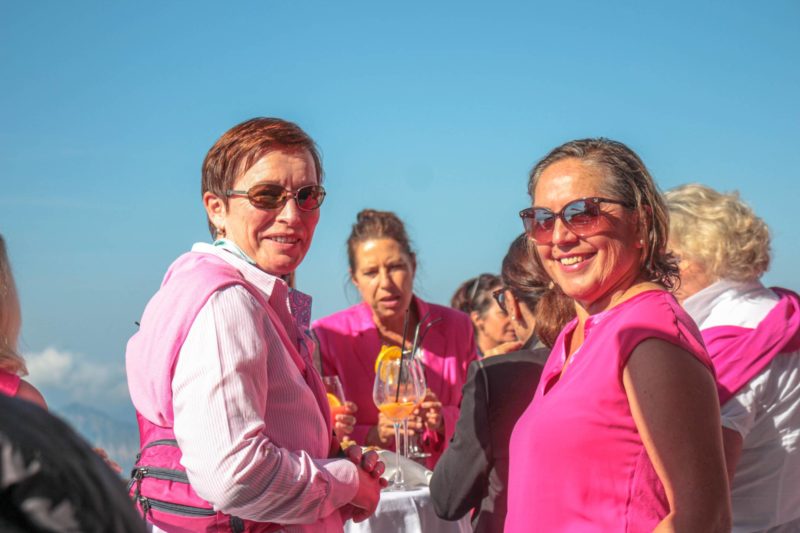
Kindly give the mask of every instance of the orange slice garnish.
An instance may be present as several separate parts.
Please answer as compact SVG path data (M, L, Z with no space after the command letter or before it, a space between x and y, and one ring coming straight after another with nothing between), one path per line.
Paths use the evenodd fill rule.
M328 392L330 393L326 393L328 402L331 408L338 407L339 407L343 404L341 402L335 394Z
M383 346L375 362L375 372L377 373L380 366L383 361L399 360L402 356L402 352L398 346ZM381 379L385 381L388 377L389 366L382 367Z

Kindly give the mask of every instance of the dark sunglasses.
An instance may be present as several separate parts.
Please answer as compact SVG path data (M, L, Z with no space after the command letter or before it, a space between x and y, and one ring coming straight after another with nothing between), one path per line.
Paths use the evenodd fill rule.
M556 219L560 219L569 230L581 237L590 235L598 229L603 214L599 204L606 203L621 205L627 208L632 208L627 202L597 197L579 199L569 202L557 214L547 208L535 207L522 210L519 215L522 219L526 233L535 243L542 244L551 242Z
M229 189L225 193L227 197L245 196L254 207L261 209L281 209L292 197L296 200L298 208L303 211L313 211L320 207L326 195L324 188L320 185L309 185L301 187L295 191L288 190L277 184L263 183L255 185L246 191Z
M497 289L492 292L492 296L500 308L504 313L508 314L508 311L506 307L506 298L505 294L506 288L502 287Z

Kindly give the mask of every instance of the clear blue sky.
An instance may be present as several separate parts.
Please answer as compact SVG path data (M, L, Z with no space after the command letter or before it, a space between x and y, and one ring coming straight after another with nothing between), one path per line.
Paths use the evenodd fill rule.
M773 229L774 262L766 281L800 290L795 220L800 206L800 31L800 5L797 1L743 2L315 2L32 2L0 0L0 231L8 241L23 303L23 347L38 374L31 375L54 405L76 398L121 414L127 407L122 370L125 343L170 261L208 234L200 201L199 168L209 146L229 127L252 116L278 116L296 121L314 137L323 151L328 195L313 246L299 272L300 287L315 296L315 317L340 309L358 300L354 290L346 290L345 238L357 211L365 206L395 210L405 219L421 260L416 288L423 297L443 304L461 281L483 271L496 271L508 244L522 229L516 212L527 206L526 175L533 163L551 148L571 138L603 135L626 142L642 156L663 189L694 180L725 190L738 189Z

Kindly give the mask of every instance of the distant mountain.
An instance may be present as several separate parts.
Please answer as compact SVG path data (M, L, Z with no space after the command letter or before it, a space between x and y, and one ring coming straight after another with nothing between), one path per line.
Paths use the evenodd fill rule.
M73 403L61 408L53 409L55 413L67 422L93 446L103 448L123 469L122 475L127 478L134 463L139 446L138 429L134 423L120 421L97 409L81 404Z

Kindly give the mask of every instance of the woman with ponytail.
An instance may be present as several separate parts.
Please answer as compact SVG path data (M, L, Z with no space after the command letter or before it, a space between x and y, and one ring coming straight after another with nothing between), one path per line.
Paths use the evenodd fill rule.
M501 274L502 286L494 292L496 301L509 316L516 335L522 346L520 350L476 361L471 364L464 389L460 415L452 441L437 465L431 483L431 494L437 514L446 520L458 520L473 508L472 525L475 532L502 532L506 514L509 442L515 422L531 401L552 345L562 328L575 314L574 303L554 286L529 248L528 238L523 234L515 239L503 261Z
M431 454L427 464L431 469L452 435L458 415L462 387L465 381L469 363L477 358L472 325L467 314L453 309L426 302L414 294L413 286L417 262L402 221L392 212L365 209L359 213L347 243L351 279L364 302L314 322L313 331L318 339L323 375L338 375L342 383L345 396L356 404L358 420L351 428L351 438L358 444L394 449L394 430L391 420L379 413L372 399L376 360L383 346L400 346L403 342L403 328L406 314L409 318L405 349L410 348L413 334L419 324L421 331L429 328L420 347L420 353L426 372L428 394L418 410L409 420L409 433L421 434L420 444L424 452Z

